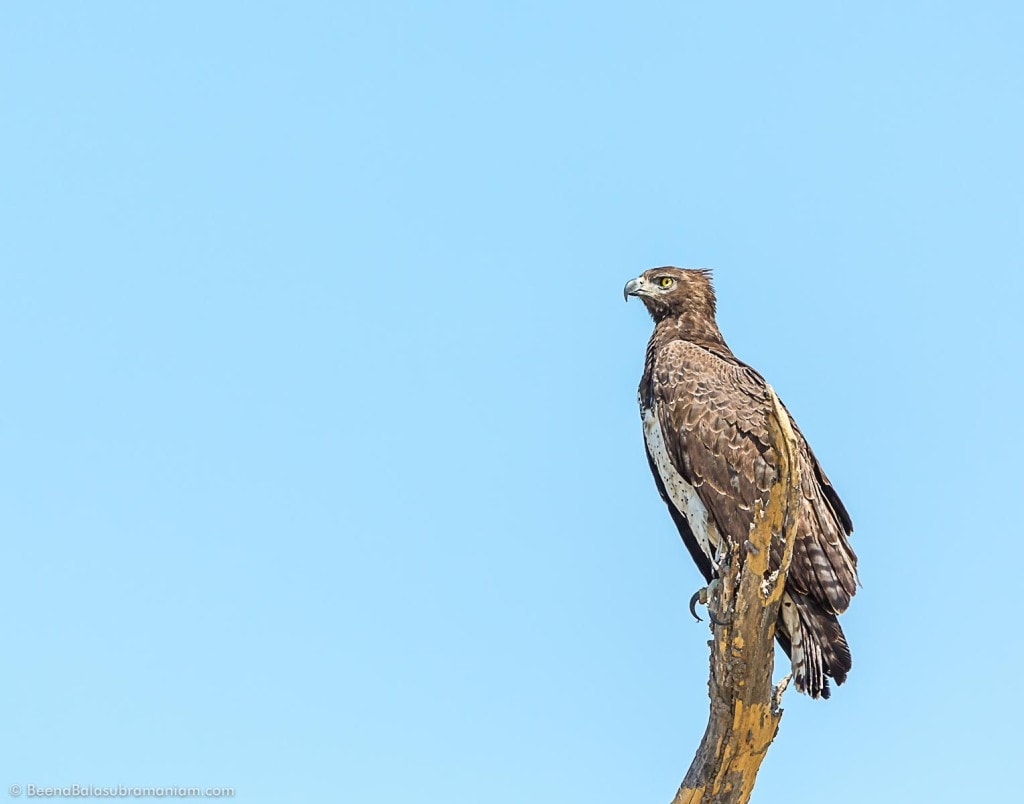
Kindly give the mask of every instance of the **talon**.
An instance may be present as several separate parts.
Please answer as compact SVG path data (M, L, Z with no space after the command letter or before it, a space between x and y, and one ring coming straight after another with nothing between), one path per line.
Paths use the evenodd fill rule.
M689 603L689 611L698 623L703 621L696 612L696 606L699 601L701 594L706 589L700 589L691 596Z
M694 616L695 620L699 622L703 621L696 612L696 604L707 605L709 618L713 624L720 626L726 626L731 624L732 620L723 620L718 618L712 610L710 603L711 599L721 585L720 579L715 578L705 587L697 590L690 599L689 604L690 613Z
M706 590L706 594L708 603L708 613L711 620L715 625L724 626L731 625L732 619L724 620L718 618L713 611L710 602L712 596L716 594L722 585L720 578L715 578L709 584Z

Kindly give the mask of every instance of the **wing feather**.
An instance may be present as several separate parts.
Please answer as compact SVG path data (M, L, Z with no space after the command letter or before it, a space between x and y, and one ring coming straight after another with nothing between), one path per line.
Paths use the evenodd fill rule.
M729 354L720 354L688 341L672 341L662 346L655 357L652 388L671 460L679 472L695 489L720 531L737 545L749 534L757 504L764 504L777 475L777 463L768 428L770 405L765 382L758 373ZM837 614L846 609L857 587L856 558L847 538L852 531L851 519L794 422L799 451L797 463L805 493L796 524L797 537L786 587L820 605L825 612ZM781 559L782 543L772 543L770 566L777 567Z

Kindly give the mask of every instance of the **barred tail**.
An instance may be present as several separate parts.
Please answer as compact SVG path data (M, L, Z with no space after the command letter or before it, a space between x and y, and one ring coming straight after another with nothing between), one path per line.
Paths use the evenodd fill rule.
M814 600L795 592L786 591L783 596L777 635L780 643L791 659L793 680L797 689L813 698L830 698L829 678L833 678L837 685L845 681L852 664L850 651L843 632L835 615L825 611Z

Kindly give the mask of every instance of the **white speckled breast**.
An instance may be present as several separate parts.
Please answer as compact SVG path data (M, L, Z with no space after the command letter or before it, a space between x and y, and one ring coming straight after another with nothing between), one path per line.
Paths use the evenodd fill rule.
M709 521L708 512L694 488L679 473L670 459L655 407L643 410L643 423L646 446L653 459L659 475L671 502L686 519L703 553L713 560L720 542L718 531L713 521Z

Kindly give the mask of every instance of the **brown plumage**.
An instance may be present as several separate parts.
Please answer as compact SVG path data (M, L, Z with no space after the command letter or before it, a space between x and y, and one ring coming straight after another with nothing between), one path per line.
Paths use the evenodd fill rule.
M708 271L667 267L651 269L626 285L625 294L640 297L656 323L648 346L639 397L649 463L657 486L697 566L709 583L715 574L716 557L745 540L751 528L757 503L764 503L776 476L776 458L767 426L771 407L764 380L756 371L735 357L725 342L715 321L715 296ZM853 522L794 421L798 444L797 466L803 490L803 504L797 515L794 549L777 630L779 642L791 658L796 688L814 697L829 697L828 677L842 684L852 664L849 649L836 616L846 610L858 584L855 554L848 542ZM778 568L782 551L781 536L775 536L771 547L770 566Z

